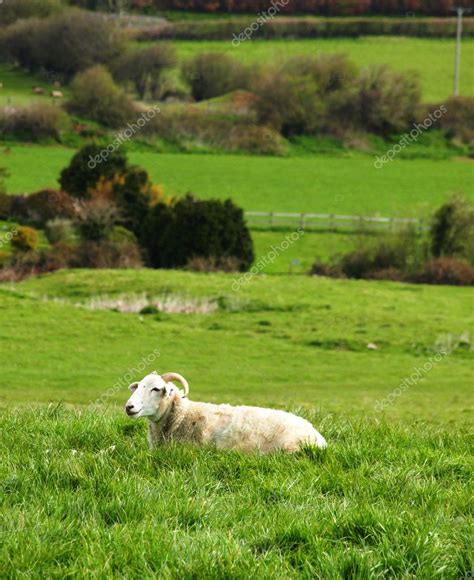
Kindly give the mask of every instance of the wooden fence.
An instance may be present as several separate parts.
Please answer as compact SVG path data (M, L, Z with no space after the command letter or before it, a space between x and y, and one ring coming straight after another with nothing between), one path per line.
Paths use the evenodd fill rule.
M386 232L395 231L397 227L411 224L420 231L428 229L423 220L415 218L373 217L333 214L305 213L265 212L253 211L246 211L245 216L249 227L265 229L274 228L288 228L295 229L299 227L309 230L354 231L382 231Z

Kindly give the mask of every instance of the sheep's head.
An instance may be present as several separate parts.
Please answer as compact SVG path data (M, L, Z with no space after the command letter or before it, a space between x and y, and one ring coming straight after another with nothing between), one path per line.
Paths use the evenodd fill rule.
M128 416L132 418L151 417L158 419L162 417L173 397L177 395L184 397L188 395L189 387L187 381L180 375L176 373L166 373L160 376L155 372L144 377L140 382L132 383L128 388L133 392L125 406L125 411ZM183 392L179 391L170 381L180 381L184 388Z

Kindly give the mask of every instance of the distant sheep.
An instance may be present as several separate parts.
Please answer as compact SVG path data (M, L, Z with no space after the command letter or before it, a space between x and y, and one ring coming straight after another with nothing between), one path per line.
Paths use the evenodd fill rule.
M322 435L306 420L293 414L283 411L246 406L219 405L189 401L187 397L190 388L185 378L176 373L167 373L160 376L154 371L139 382L132 383L129 388L133 393L125 407L126 414L132 418L148 417L149 423L148 441L152 448L167 441L174 440L202 445L211 445L223 449L232 449L244 452L258 451L262 453L267 453L278 450L291 453L306 445L325 447L326 442ZM184 386L184 391L177 389L170 381L178 381Z
M51 97L54 98L63 98L63 93L60 91L54 90L52 91L51 92Z

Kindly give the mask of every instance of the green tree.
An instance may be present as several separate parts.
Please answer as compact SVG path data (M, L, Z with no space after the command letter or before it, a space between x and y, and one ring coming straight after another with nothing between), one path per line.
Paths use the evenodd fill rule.
M184 267L190 259L199 257L220 259L227 258L237 258L242 271L248 270L254 259L253 243L244 219L243 211L230 200L198 200L189 195L170 206L160 203L151 209L141 231L142 243L147 250L151 266L158 268Z

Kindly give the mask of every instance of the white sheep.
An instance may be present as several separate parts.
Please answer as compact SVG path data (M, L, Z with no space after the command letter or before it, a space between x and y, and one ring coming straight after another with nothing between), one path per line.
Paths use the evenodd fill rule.
M284 411L245 406L220 405L190 401L187 397L189 390L188 382L179 373L166 373L160 376L154 371L139 382L132 383L129 388L133 393L125 407L126 414L132 418L148 417L149 423L148 439L151 448L167 441L176 440L202 445L211 445L223 449L232 449L244 452L258 451L264 453L275 451L295 452L305 445L325 447L326 442L322 435L305 419ZM184 387L183 391L176 388L171 381L179 381Z

